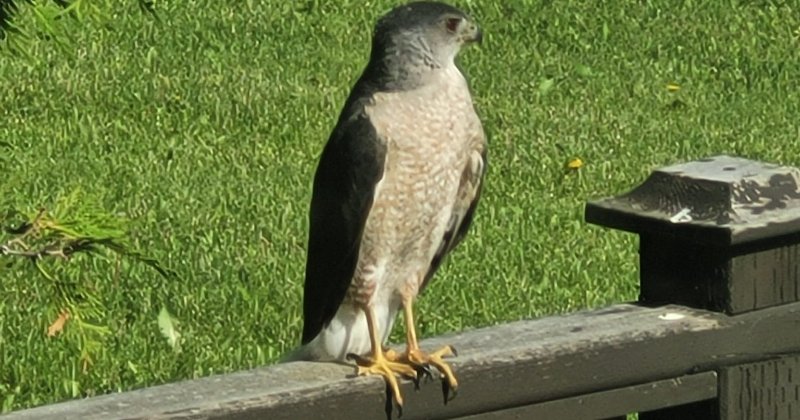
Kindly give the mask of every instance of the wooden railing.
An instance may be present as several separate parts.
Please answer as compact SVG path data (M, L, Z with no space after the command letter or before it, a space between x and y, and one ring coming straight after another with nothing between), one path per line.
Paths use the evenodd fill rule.
M457 398L444 405L439 380L423 381L416 392L412 383L403 383L406 419L477 418L502 419L580 419L625 418L626 414L639 412L639 419L800 419L800 170L723 156L660 169L628 194L587 204L587 221L640 234L641 292L640 302L468 331L424 340L424 349L452 343L460 352L452 361L461 384ZM51 405L12 413L1 419L113 419L117 418L330 419L387 418L387 396L382 378L353 376L352 366L325 363L290 363Z

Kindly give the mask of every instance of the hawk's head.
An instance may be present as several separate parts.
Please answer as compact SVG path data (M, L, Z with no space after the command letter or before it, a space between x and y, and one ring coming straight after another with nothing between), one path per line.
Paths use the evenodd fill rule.
M464 44L481 41L482 33L478 26L461 10L446 4L435 2L413 2L395 8L381 18L376 25L373 35L373 42L370 65L377 73L384 83L398 89L410 88L419 84L427 72L452 65L459 50Z

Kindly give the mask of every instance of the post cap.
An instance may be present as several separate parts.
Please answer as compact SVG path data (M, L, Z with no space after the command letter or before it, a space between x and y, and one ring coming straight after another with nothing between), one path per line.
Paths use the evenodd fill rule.
M586 222L637 233L651 233L668 235L706 244L728 246L800 232L800 172L797 168L766 163L735 157L721 155L657 169L639 186L628 193L587 203L585 211Z

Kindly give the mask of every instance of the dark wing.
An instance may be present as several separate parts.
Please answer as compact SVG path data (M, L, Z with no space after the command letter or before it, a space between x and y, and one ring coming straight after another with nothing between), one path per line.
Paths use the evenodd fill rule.
M468 162L462 173L456 200L447 230L426 274L425 278L420 288L420 292L425 288L449 252L457 246L465 237L473 219L482 188L484 175L486 171L487 159L487 151L485 144L481 141L481 149L473 152L474 154Z
M379 139L375 129L363 111L357 100L350 108L356 111L350 112L345 106L345 113L354 116L341 118L323 151L314 180L310 212L310 227L304 293L304 323L302 343L308 343L330 322L342 301L350 284L356 267L363 229L373 201L375 186L382 177L386 150L385 144Z

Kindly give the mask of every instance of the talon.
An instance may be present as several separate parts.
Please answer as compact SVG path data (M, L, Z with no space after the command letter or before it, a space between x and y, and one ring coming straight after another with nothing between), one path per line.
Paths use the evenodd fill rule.
M347 360L354 360L357 366L357 376L372 375L378 375L384 378L387 388L387 397L386 406L387 418L391 418L392 400L396 403L400 414L403 400L396 375L397 374L416 380L418 377L416 369L407 364L396 361L396 354L389 349L385 352L380 340L373 309L368 306L363 308L370 337L370 352L368 356L360 356L352 354L346 354Z
M433 380L433 371L430 366L431 365L425 364L421 367L422 372L423 372L427 380Z
M397 405L402 406L403 400L395 374L399 374L415 381L419 380L418 379L417 371L412 367L406 364L391 361L386 359L381 352L375 357L365 357L355 356L354 359L357 364L357 376L376 375L382 376L385 380L392 394Z
M396 406L398 413L398 419L402 416L403 411L402 410L402 405L395 405L393 396L393 392L387 381L385 395L386 393L385 406L385 410L386 420L392 420L392 413L395 406Z
M451 367L442 358L457 355L455 348L448 345L432 353L427 354L420 350L413 321L412 299L404 299L402 303L406 325L407 338L406 342L407 346L405 352L398 356L396 360L407 364L416 368L416 372L423 374L430 379L432 379L432 371L431 366L435 367L441 374L444 399L445 405L450 400L449 395L452 390L454 398L458 383Z
M458 393L457 388L451 388L449 382L442 377L441 386L442 386L443 400L444 405L447 405L449 401L451 401L455 399Z
M414 367L417 373L418 377L415 383L418 390L419 388L419 382L423 377L426 382L433 379L432 371L429 365L425 364L417 364L411 361L407 360L405 362Z
M451 346L446 346L432 353L427 354L418 349L408 350L398 357L398 361L402 362L415 367L418 374L423 375L429 379L433 379L431 366L438 370L442 378L449 390L457 390L458 383L450 365L443 360L443 357L447 357L455 354L455 349Z

